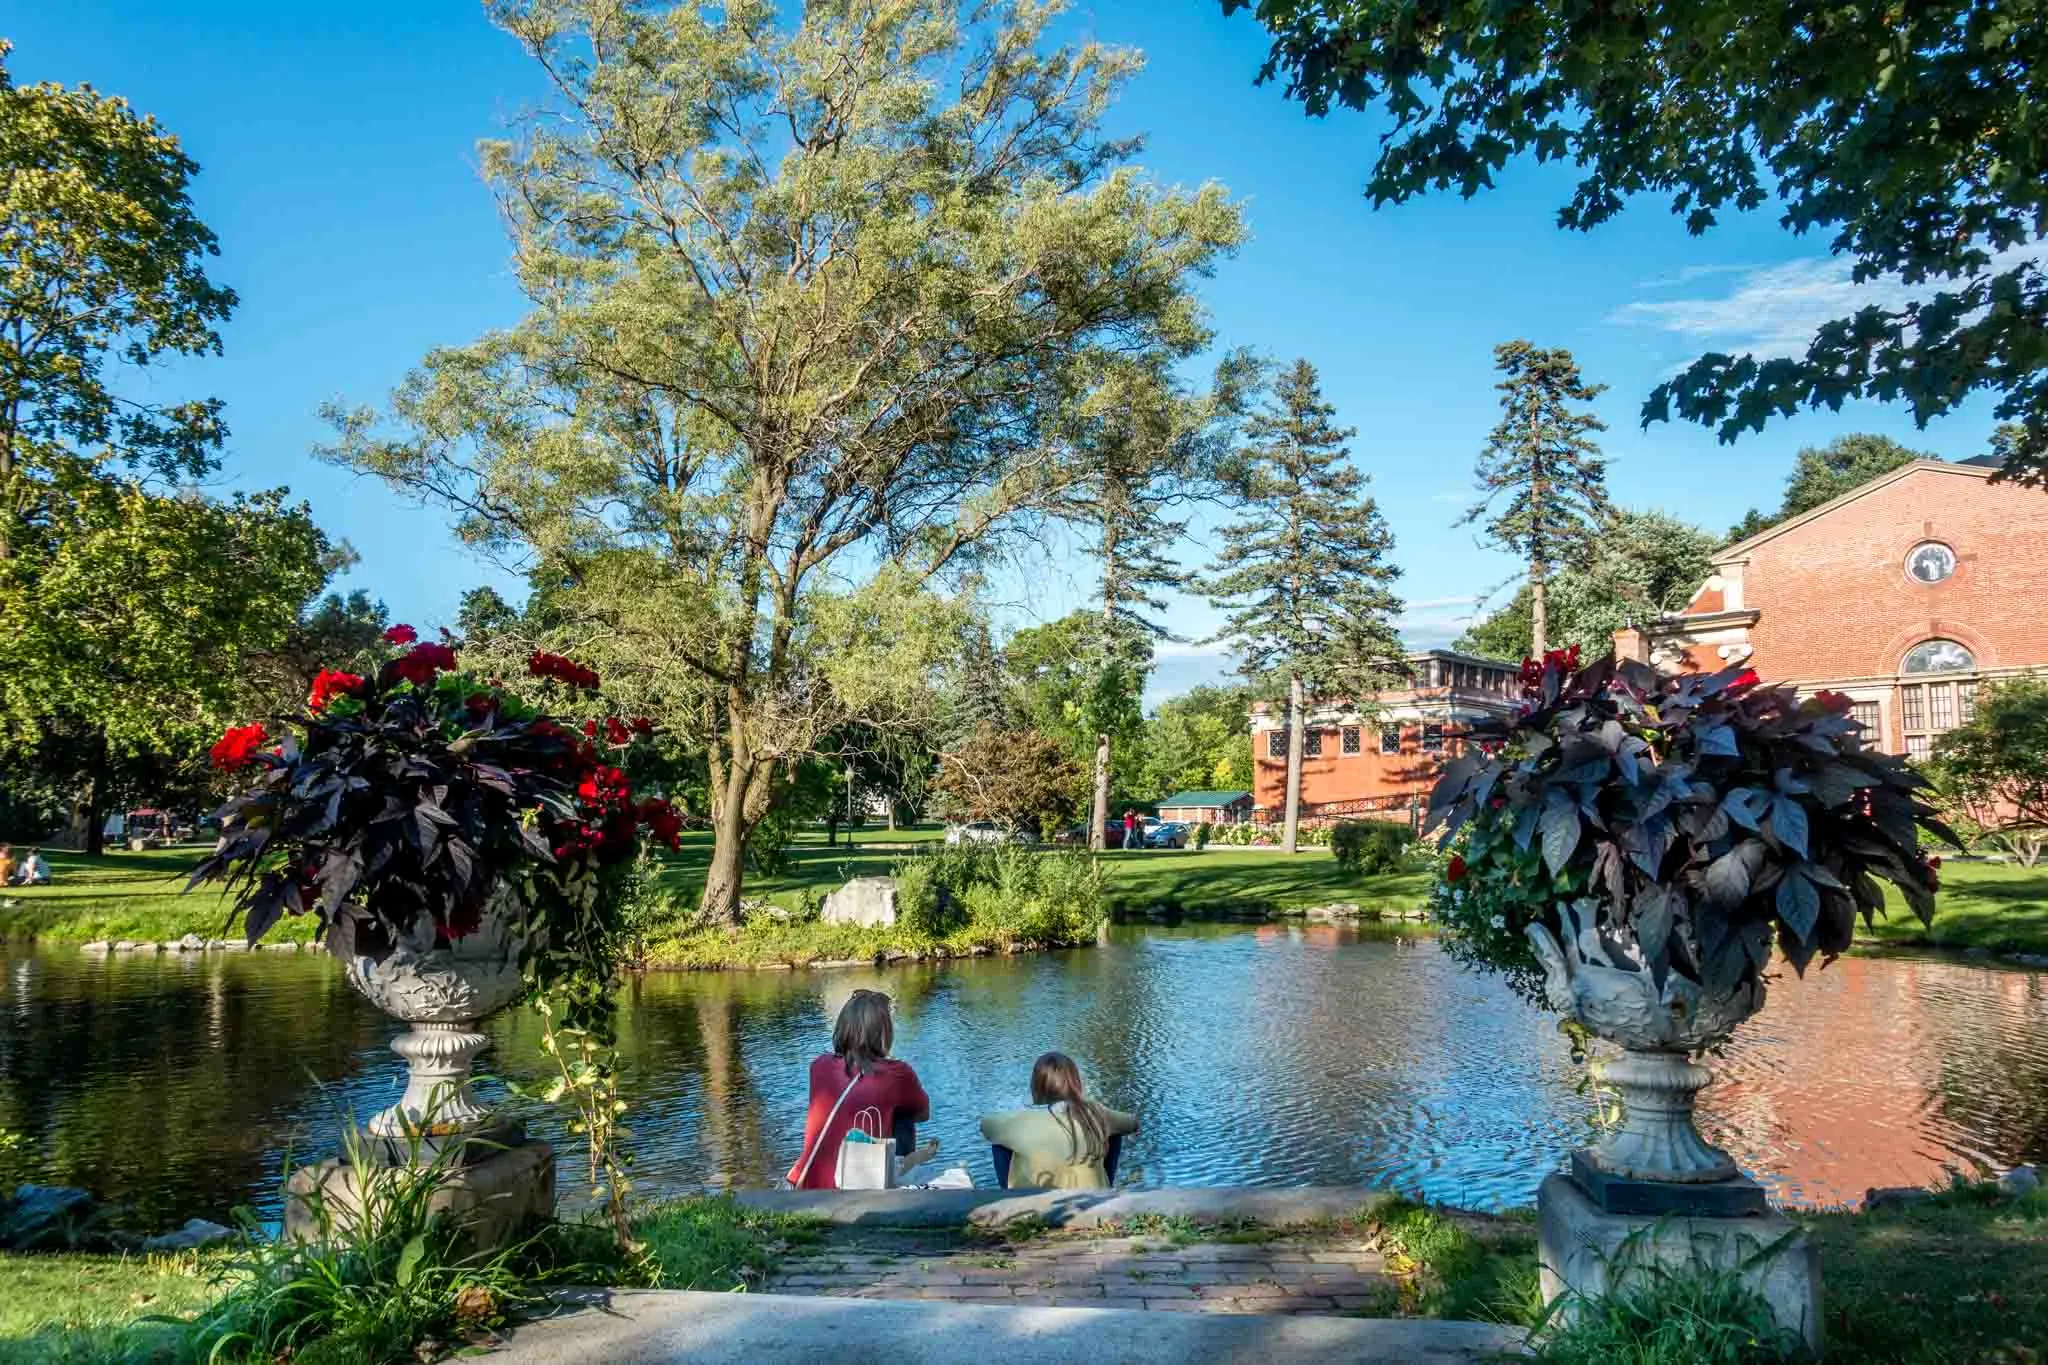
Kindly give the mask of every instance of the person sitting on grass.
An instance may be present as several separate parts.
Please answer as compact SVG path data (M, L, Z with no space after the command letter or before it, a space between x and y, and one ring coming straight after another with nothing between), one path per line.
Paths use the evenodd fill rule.
M26 886L45 886L50 884L51 872L48 862L42 857L40 848L31 848L14 876L14 884Z
M992 1144L1009 1149L1013 1155L1004 1184L1006 1188L1105 1189L1111 1183L1105 1163L1112 1138L1136 1133L1140 1125L1136 1117L1088 1100L1077 1064L1065 1054L1050 1051L1039 1058L1033 1068L1030 1086L1033 1107L985 1115L979 1123L983 1137Z
M787 1175L790 1185L799 1189L835 1189L838 1153L859 1113L871 1109L880 1111L879 1138L891 1140L898 1115L920 1123L929 1119L930 1102L911 1066L888 1056L893 1040L893 1023L887 994L859 988L840 1011L833 1032L833 1050L811 1062L803 1154ZM920 1161L931 1155L921 1147L914 1155Z

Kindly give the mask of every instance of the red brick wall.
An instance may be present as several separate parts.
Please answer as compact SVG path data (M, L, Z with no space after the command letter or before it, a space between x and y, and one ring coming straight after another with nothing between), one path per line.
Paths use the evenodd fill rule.
M1421 723L1403 723L1403 751L1399 756L1379 753L1380 723L1369 722L1362 726L1360 754L1342 755L1339 728L1322 728L1322 755L1304 758L1302 766L1302 802L1306 805L1426 792L1434 782L1441 759L1421 751ZM1267 732L1252 734L1254 749L1254 803L1261 811L1278 811L1284 807L1286 766L1285 758L1267 758ZM1456 740L1447 738L1446 758L1456 747Z
M1767 681L1840 679L1894 674L1908 648L1928 638L1952 638L1972 650L1980 667L2048 664L2048 493L1989 482L1976 474L1922 469L1756 548L1743 571L1743 606L1762 611L1750 635L1756 649L1751 662ZM1959 560L1952 577L1938 585L1917 584L1903 570L1907 551L1923 540L1940 540L1953 548Z

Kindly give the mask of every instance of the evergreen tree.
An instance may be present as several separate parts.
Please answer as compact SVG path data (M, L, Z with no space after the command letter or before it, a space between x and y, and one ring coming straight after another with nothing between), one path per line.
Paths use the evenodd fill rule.
M1099 623L1086 643L1090 675L1079 713L1093 741L1090 846L1101 851L1109 812L1117 734L1135 738L1143 727L1142 693L1151 669L1153 644L1171 634L1159 618L1168 606L1163 594L1186 586L1190 577L1171 553L1187 533L1186 507L1214 493L1227 423L1257 368L1247 355L1233 352L1219 368L1212 393L1189 396L1170 374L1171 356L1156 352L1134 359L1110 360L1088 394L1072 408L1068 424L1070 448L1079 467L1059 514L1084 530L1098 565ZM1134 771L1137 753L1127 752L1125 767Z
M1599 530L1608 513L1603 462L1589 434L1607 429L1590 411L1574 411L1570 404L1591 402L1605 387L1586 384L1568 350L1536 348L1518 339L1495 347L1496 367L1506 376L1499 384L1504 412L1476 466L1484 498L1467 512L1460 525L1483 521L1489 539L1528 562L1532 657L1541 658L1547 646L1547 586L1559 568L1584 566L1590 559Z
M1228 613L1221 637L1236 647L1243 672L1259 695L1288 699L1288 761L1284 849L1296 850L1305 700L1347 695L1362 706L1401 666L1403 650L1394 622L1401 605L1390 587L1400 571L1387 560L1393 541L1374 499L1364 493L1365 476L1350 464L1347 442L1356 431L1335 425L1335 409L1323 399L1314 367L1303 358L1281 373L1268 402L1247 420L1239 475L1244 505L1242 519L1222 529L1223 547L1208 586L1213 604Z

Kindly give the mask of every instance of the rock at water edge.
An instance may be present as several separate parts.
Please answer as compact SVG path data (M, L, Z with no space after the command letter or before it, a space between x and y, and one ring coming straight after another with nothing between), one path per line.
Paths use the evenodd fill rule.
M897 920L895 881L888 877L865 877L853 879L825 898L821 912L822 922L855 925L861 927L893 927Z
M233 1229L195 1217L177 1230L146 1239L144 1246L145 1252L167 1252L194 1249L233 1239L236 1234Z

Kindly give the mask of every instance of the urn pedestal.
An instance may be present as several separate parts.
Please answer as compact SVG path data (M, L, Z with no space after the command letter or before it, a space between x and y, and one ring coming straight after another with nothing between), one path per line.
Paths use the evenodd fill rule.
M484 1248L507 1241L528 1218L552 1216L556 1198L552 1146L525 1137L522 1126L497 1114L470 1090L473 1062L490 1041L479 1025L523 994L519 905L501 888L487 907L477 930L452 942L437 942L431 919L425 918L386 956L345 959L347 979L372 1005L409 1026L391 1045L407 1065L406 1087L396 1103L373 1116L339 1157L299 1170L287 1185L286 1234L303 1239L350 1230L377 1184L432 1165L440 1171L430 1207L451 1212L465 1223L471 1243Z
M1646 963L1635 961L1567 907L1564 943L1540 925L1529 928L1551 1005L1623 1051L1599 1066L1598 1080L1618 1094L1623 1120L1591 1146L1573 1153L1571 1173L1549 1175L1538 1190L1539 1252L1543 1293L1563 1321L1572 1318L1577 1304L1658 1271L1735 1271L1770 1304L1777 1323L1818 1356L1821 1348L1820 1273L1814 1250L1802 1229L1770 1209L1761 1186L1743 1174L1726 1153L1706 1142L1693 1123L1696 1096L1711 1080L1711 1072L1692 1057L1723 1042L1764 1004L1764 985L1754 980L1712 993L1671 972L1660 986Z

